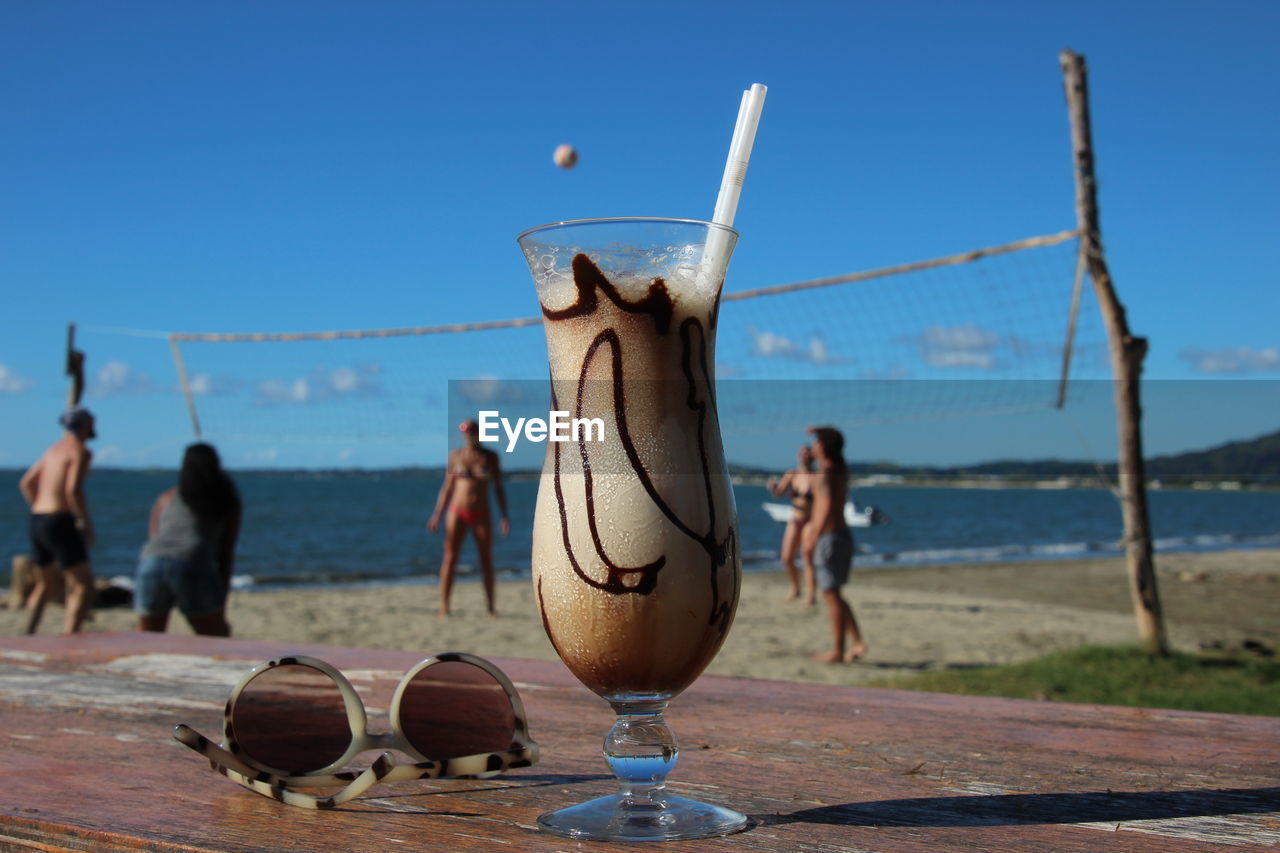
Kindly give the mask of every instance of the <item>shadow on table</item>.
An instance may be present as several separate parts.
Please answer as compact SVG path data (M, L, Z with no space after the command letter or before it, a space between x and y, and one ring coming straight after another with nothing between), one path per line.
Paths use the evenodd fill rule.
M1280 810L1280 786L1271 788L1135 792L1088 792L1074 793L979 795L902 799L842 804L802 810L788 815L768 815L754 816L766 826L801 822L853 826L995 826L1129 821L1272 812Z

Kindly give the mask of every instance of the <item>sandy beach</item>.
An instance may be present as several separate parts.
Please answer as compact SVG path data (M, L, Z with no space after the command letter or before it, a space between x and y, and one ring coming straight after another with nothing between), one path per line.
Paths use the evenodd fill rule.
M1111 644L1137 641L1122 558L912 567L855 571L846 590L871 650L858 664L826 665L810 659L830 641L825 610L783 601L787 584L781 572L746 573L735 625L709 672L766 678L863 684L932 669L1013 662L1088 643ZM499 618L485 618L480 585L468 582L455 588L453 616L436 619L437 589L432 584L234 592L227 611L236 637L284 642L319 643L422 651L463 650L487 656L556 659L544 634L527 581L510 581L498 586ZM1236 649L1249 640L1280 650L1280 549L1159 555L1157 561L1161 594L1173 646L1179 650ZM135 616L125 608L97 610L87 632L132 630ZM22 613L0 609L0 631L14 635L23 629ZM62 608L50 605L40 633L61 632ZM175 613L169 630L189 634L185 621Z

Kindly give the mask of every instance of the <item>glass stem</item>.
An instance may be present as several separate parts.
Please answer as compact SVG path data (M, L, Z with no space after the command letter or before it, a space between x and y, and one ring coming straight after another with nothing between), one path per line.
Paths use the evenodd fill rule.
M631 812L633 819L649 811L657 812L665 806L665 780L677 763L678 751L674 735L663 719L668 699L653 701L616 701L611 704L618 718L605 737L603 750L606 761L619 781L622 808Z

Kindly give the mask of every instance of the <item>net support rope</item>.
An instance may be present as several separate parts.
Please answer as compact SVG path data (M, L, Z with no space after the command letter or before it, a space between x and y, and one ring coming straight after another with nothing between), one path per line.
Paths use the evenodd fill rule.
M1057 245L1079 236L1077 228L1050 235L1028 238L999 246L976 249L954 255L838 276L795 283L769 286L725 294L721 302L729 302L865 281L873 279L977 261L984 258L1023 250Z

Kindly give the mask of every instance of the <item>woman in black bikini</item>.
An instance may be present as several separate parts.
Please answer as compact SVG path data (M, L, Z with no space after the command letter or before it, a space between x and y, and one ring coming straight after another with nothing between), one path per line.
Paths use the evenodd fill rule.
M813 461L811 451L807 445L802 445L797 454L797 467L787 471L780 479L769 481L767 485L774 498L789 497L793 507L792 516L785 530L781 547L781 560L790 584L790 591L785 600L790 601L799 597L799 577L795 563L795 558L801 543L803 529L809 520L813 498L811 481L813 470ZM804 560L806 587L805 605L815 605L815 584L813 567L806 555Z
M449 616L449 603L455 578L457 561L467 529L471 529L476 542L489 617L495 617L495 586L492 559L492 528L488 496L489 483L493 483L501 515L499 529L502 536L509 534L509 521L498 456L480 445L478 423L468 420L458 426L466 437L466 445L450 453L443 483L427 528L432 534L437 531L441 517L447 511L443 557L440 572L440 617Z

